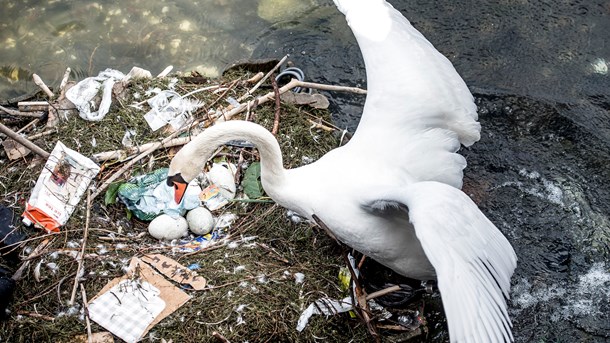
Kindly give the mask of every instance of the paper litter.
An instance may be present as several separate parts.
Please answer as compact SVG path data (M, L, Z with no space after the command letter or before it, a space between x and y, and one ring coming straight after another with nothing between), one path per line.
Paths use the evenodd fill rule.
M46 163L39 177L27 203L23 221L27 225L35 224L51 232L59 232L59 227L65 224L91 182L100 170L99 166L89 159L75 151L68 148L59 140Z

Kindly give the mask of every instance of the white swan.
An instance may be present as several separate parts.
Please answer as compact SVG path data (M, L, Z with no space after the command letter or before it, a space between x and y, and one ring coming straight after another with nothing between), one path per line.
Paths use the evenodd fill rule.
M266 193L279 204L310 219L315 215L323 221L340 241L405 276L424 280L437 278L447 318L451 342L512 342L511 324L506 307L511 277L516 265L516 256L509 242L460 189L465 159L456 152L462 144L469 146L479 139L480 128L472 95L449 61L444 57L397 11L383 0L333 0L345 15L362 51L367 71L368 94L359 126L351 141L343 147L332 150L316 162L296 169L284 170L280 149L276 140L264 127L244 121L231 121L210 127L179 151L171 162L168 181L176 189L176 200L180 201L187 184L200 173L205 163L218 146L235 139L244 139L256 145L260 153L262 182Z

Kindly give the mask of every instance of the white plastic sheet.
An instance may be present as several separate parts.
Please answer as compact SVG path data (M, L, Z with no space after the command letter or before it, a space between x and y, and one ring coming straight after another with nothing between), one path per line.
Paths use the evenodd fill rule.
M108 68L101 72L95 77L90 77L81 81L66 92L66 98L72 102L78 110L81 118L92 121L99 121L103 119L108 112L112 101L112 90L115 83L120 81L125 82L132 78L151 78L150 72L138 67L133 67L131 71L126 75L119 71ZM98 108L96 109L97 103L96 96L102 88L102 98Z

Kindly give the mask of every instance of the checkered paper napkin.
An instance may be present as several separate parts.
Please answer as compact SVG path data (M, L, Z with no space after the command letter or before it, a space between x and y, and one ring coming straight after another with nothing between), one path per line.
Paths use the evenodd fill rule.
M91 319L125 341L128 342L137 342L146 331L148 327L163 310L166 306L165 301L161 298L159 289L146 281L140 280L124 279L109 290L92 301L88 306L89 315Z

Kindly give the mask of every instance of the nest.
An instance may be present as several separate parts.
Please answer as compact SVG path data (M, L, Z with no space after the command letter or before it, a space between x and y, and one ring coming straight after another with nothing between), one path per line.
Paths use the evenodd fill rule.
M147 224L129 215L123 203L106 204L103 196L98 196L88 205L83 200L58 234L47 234L42 230L17 226L28 237L11 247L0 260L2 267L13 273L27 261L10 305L8 318L0 323L0 339L15 342L75 342L75 337L87 333L82 293L72 296L79 264L75 256L81 252L85 225L88 230L82 265L83 275L79 281L89 299L111 280L123 275L131 257L153 253L164 254L185 265L199 265L197 272L209 281L208 289L201 291L187 291L192 297L187 303L151 329L143 341L203 342L220 340L260 342L311 342L320 340L362 342L373 340L365 324L348 314L312 317L303 333L295 330L301 311L321 297L340 299L347 295L340 285L339 272L344 265L341 247L312 223L291 220L284 209L269 201L231 203L217 211L234 213L239 217L228 230L229 238L194 253L176 252L171 242L161 242L148 235ZM58 140L88 157L103 151L119 149L126 130L135 130L135 145L160 140L170 134L163 130L152 132L143 118L143 111L127 105L141 100L148 89L167 87L172 78L139 80L129 84L125 97L114 102L108 115L100 122L85 121L76 115L64 118L50 131L41 122L31 127L27 134L48 133L32 142L49 152ZM333 129L328 111L282 103L277 136L287 169L319 158L328 151L340 145L341 132ZM247 72L235 72L216 80L208 80L198 75L177 77L176 90L185 93L210 85L218 85L221 91L198 92L195 97L206 105L194 114L205 126L211 109L226 106L228 97L239 98L253 86L247 81L252 75ZM12 161L3 156L0 171L0 191L3 195L3 205L12 209L17 216L21 213L45 161L37 157L27 157ZM120 175L117 182L167 166L178 148L162 148L149 155ZM379 334L388 341L404 341L413 336L412 342L447 339L432 336L423 324L416 332L379 327ZM248 118L272 130L277 121L277 104L265 103L249 109ZM257 157L256 149L229 147L220 153L232 163L255 161ZM101 171L95 183L101 185L124 165L124 161L101 161ZM410 305L410 311L420 311L431 301L437 304L426 308L427 320L439 315L438 300L427 296ZM31 120L13 119L8 125L17 129ZM106 330L92 321L90 330L97 332ZM47 245L38 253L31 253L46 240ZM305 274L302 282L294 277L298 273Z

